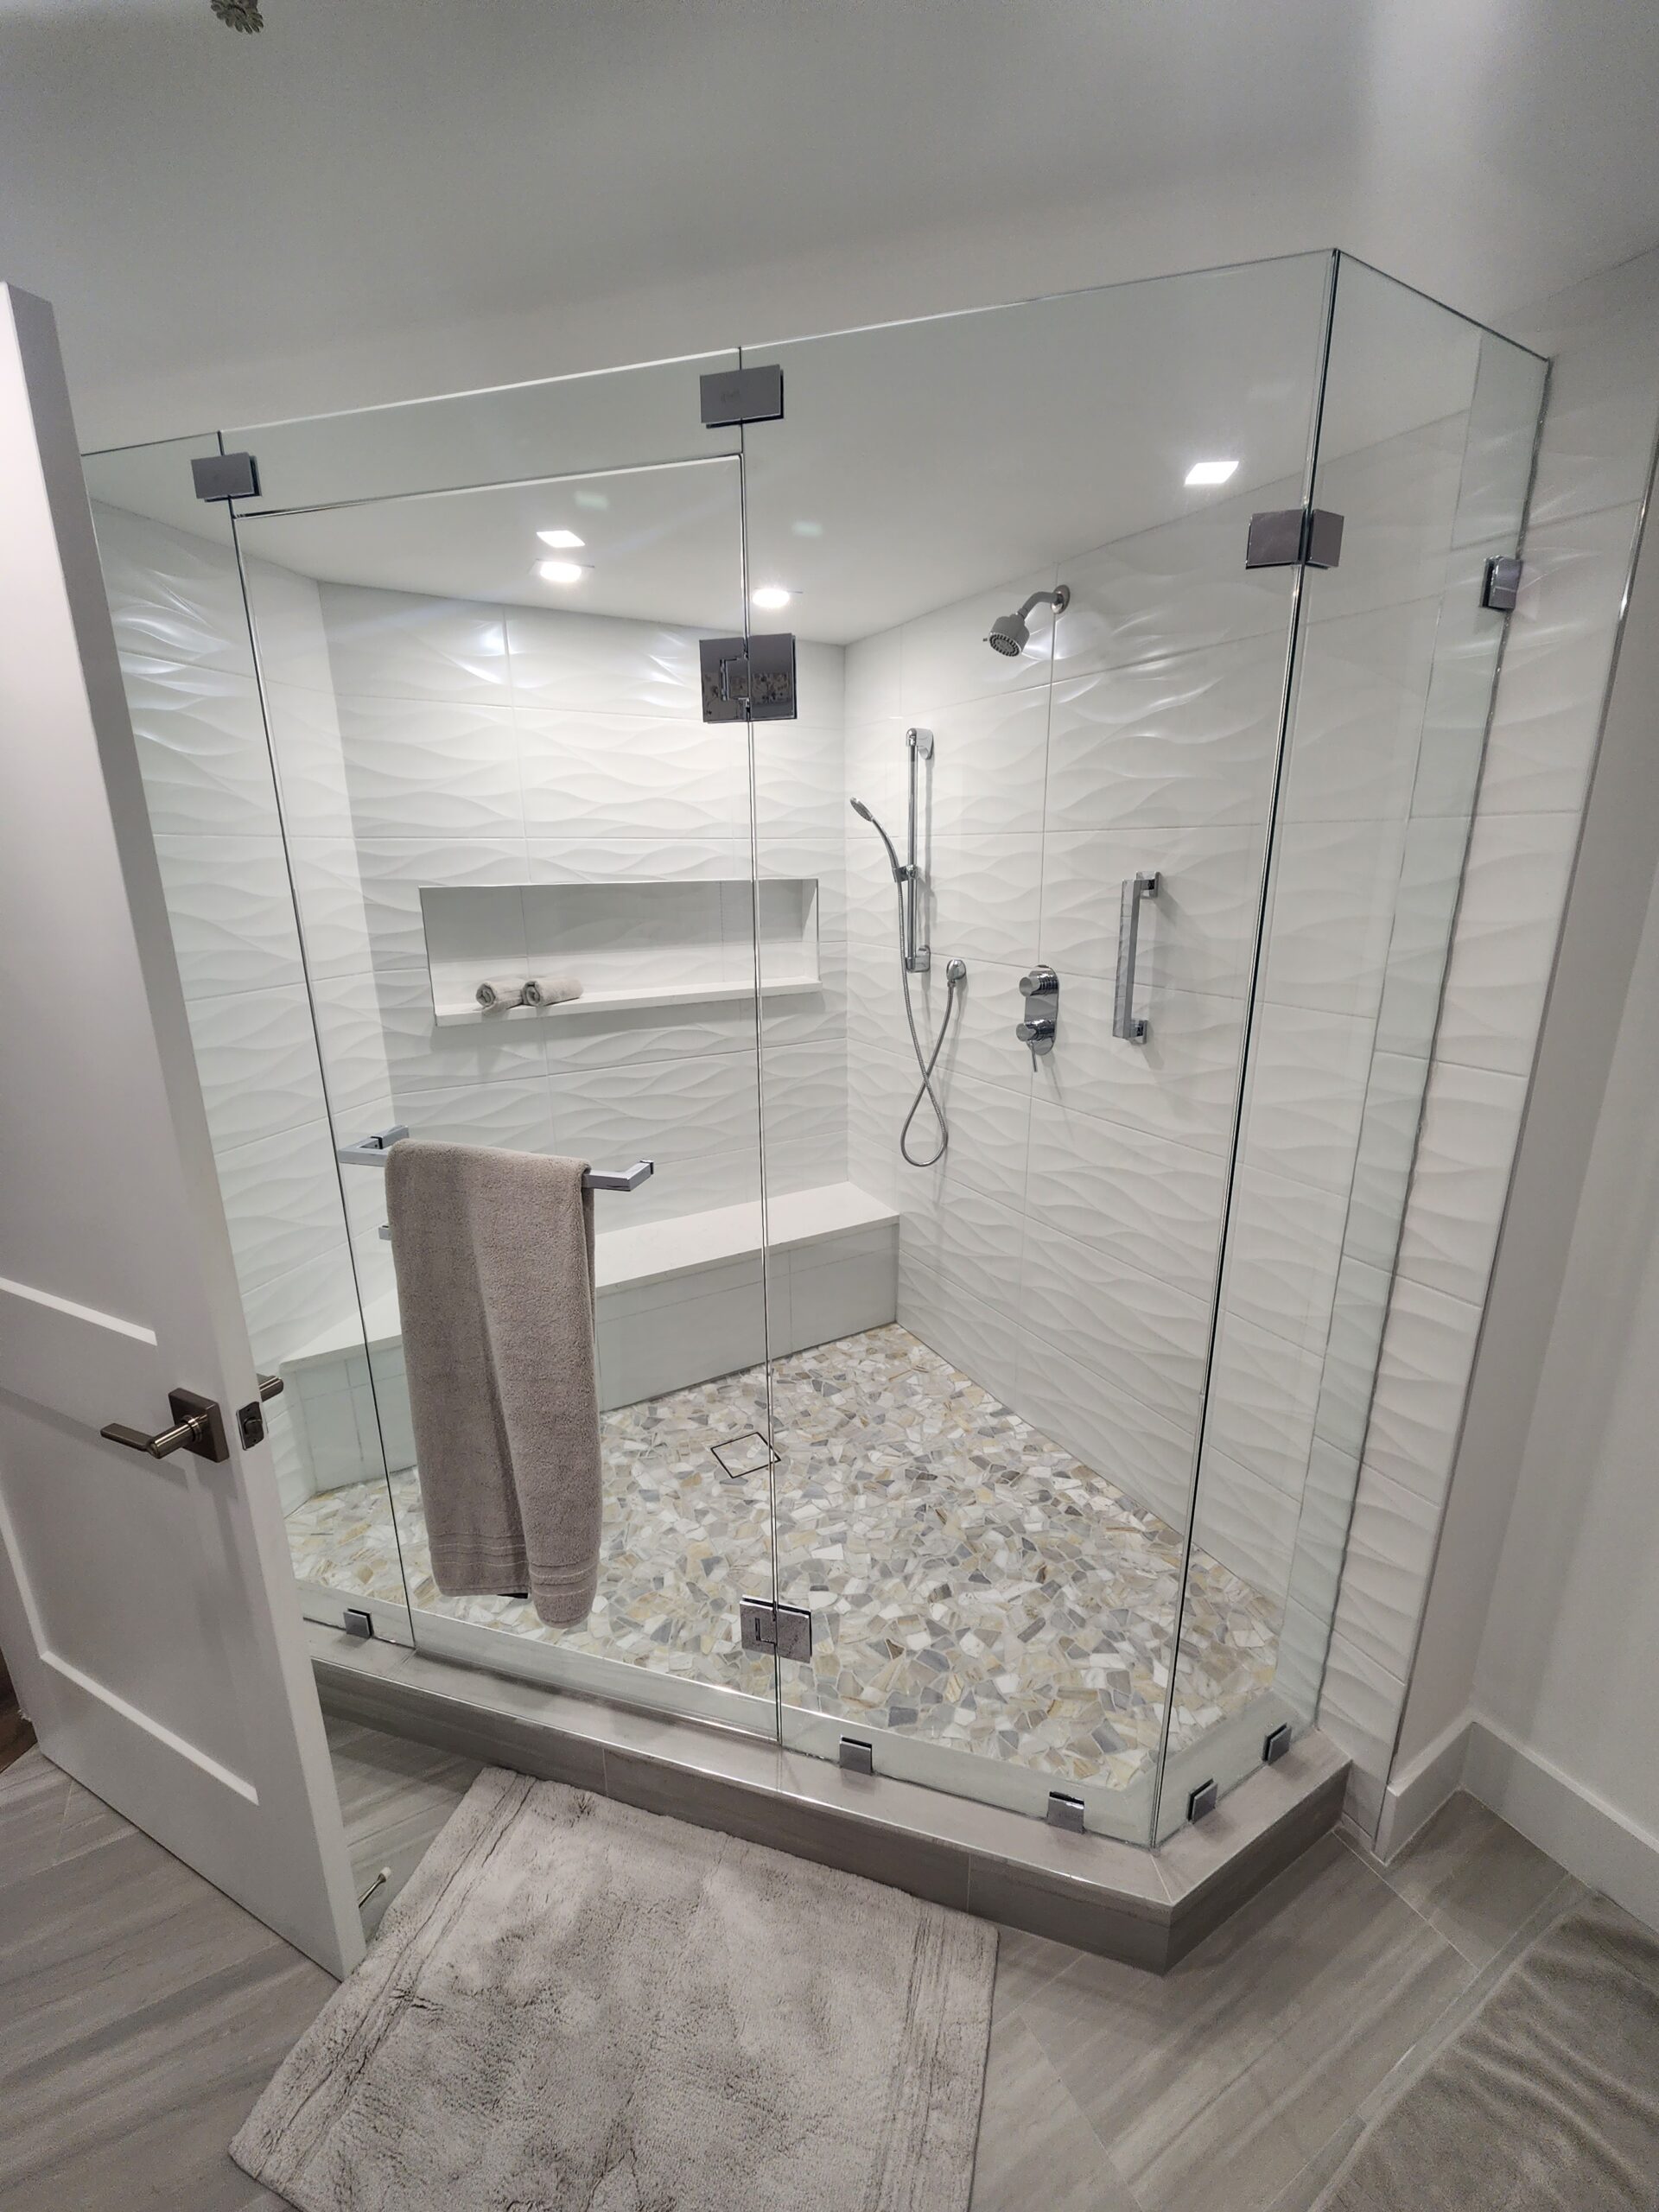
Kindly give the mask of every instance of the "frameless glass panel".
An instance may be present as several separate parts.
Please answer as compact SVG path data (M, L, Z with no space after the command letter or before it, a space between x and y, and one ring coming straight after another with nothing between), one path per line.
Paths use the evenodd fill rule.
M1189 1581L1160 1825L1166 1834L1185 1817L1189 1790L1209 1778L1226 1789L1259 1764L1269 1731L1313 1720L1336 1605L1505 620L1481 602L1487 560L1518 549L1545 374L1541 360L1345 257L1337 285L1314 501L1345 518L1339 565L1307 574L1221 1307L1195 1516L1195 1553L1219 1560L1253 1596L1249 1610L1216 1616L1200 1578ZM1403 1677L1414 1627L1388 1595L1406 1558L1427 1564L1434 1516L1408 1486L1392 1484L1387 1524L1354 1529L1355 1628L1369 1660ZM1484 1296L1484 1281L1435 1255L1417 1255L1395 1294L1411 1326L1433 1329ZM1452 1114L1480 1113L1494 1103L1489 1081L1445 1069L1444 1092ZM1229 1658L1218 1681L1205 1649Z
M784 367L786 418L745 434L751 584L792 595L752 621L800 638L800 720L756 728L760 874L817 880L823 995L766 1003L764 1069L774 1304L779 1595L813 1613L813 1660L779 1669L785 1743L831 1758L844 1736L869 1745L875 1768L1038 1814L1055 1790L1081 1801L1090 1828L1147 1841L1167 1691L1295 584L1294 570L1245 569L1251 510L1302 502L1331 263L1316 256L753 351ZM1134 907L1139 962L1128 1003L1144 1033L1117 1033L1123 887L1157 880ZM1251 1600L1222 1562L1200 1557L1193 1573L1231 1611ZM940 1035L932 1104L912 1105Z
M370 1612L377 1635L408 1643L411 1630L396 1550L371 1573L356 1541L317 1549L307 1533L317 1497L346 1483L359 1503L360 1524L389 1525L390 1509L348 1235L285 859L278 804L228 512L194 498L190 461L220 450L211 435L90 456L85 469L255 1365L284 1386L264 1410L276 1478L307 1617L338 1626L348 1605ZM309 1349L325 1325L334 1332L325 1392Z
M349 1554L391 1582L403 1562L419 1647L538 1678L771 1732L775 1725L773 1662L740 1648L740 1599L772 1595L748 745L744 724L702 721L699 639L741 631L739 464L723 458L300 511L237 518L334 1129L342 1155L360 1310L319 1317L312 1363L337 1384L341 1343L367 1342L392 1511L379 1482L334 1485L305 1508L308 1545ZM434 1578L410 1419L381 1168L360 1141L399 1128L416 1137L582 1157L607 1174L652 1164L648 1178L595 1194L604 1520L598 1599L581 1627L550 1627L523 1598L443 1594ZM799 902L775 919L805 957ZM681 395L695 423L696 378Z
M241 514L541 480L553 468L564 474L735 454L741 435L734 428L704 429L699 404L700 378L731 371L738 355L726 352L346 413L232 429L224 434L227 451L251 450L258 467L259 495L236 504Z

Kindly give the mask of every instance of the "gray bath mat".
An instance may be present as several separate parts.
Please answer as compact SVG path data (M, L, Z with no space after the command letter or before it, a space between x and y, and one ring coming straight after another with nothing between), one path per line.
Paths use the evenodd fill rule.
M1402 2212L1402 2208L1456 2208L1456 2212L1651 2212L1659 2202L1659 1939L1604 1898L1594 1897L1564 1914L1522 1955L1474 2014L1370 2126L1318 2204L1315 2212Z
M238 2165L307 2212L722 2212L798 2204L817 2212L966 2212L989 2024L996 1935L987 1925L875 1884L562 1786L486 1769L385 1918L372 1951L289 2056L231 2147Z

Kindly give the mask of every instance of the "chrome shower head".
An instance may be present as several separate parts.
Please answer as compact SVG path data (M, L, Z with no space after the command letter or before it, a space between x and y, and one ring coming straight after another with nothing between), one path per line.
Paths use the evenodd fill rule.
M854 811L875 829L886 849L895 883L902 886L906 879L906 873L890 837L868 805L856 797L850 797L849 803Z
M994 651L1006 658L1018 657L1029 641L1028 617L1035 608L1046 602L1057 618L1065 608L1071 598L1069 587L1061 585L1051 591L1040 590L1030 595L1016 612L999 616L994 621L986 640Z

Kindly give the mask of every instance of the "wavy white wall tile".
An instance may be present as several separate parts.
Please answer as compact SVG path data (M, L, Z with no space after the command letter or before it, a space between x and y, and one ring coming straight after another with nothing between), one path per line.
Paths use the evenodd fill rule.
M334 690L340 700L372 696L413 701L505 704L510 698L505 627L500 610L463 601L441 601L399 592L328 583L321 588L321 601L327 632Z
M524 819L512 714L505 705L358 696L341 691L336 706L353 830L360 838L419 837L480 838L523 836Z
M1217 1155L1043 1099L1033 1102L1025 1211L1034 1232L1063 1234L1100 1253L1103 1260L1159 1276L1196 1301L1206 1300L1212 1290L1224 1188L1224 1163Z
M749 809L747 753L742 730L662 715L530 712L519 706L515 711L526 829L532 837L558 841L604 837L747 837Z
M1125 1392L1189 1430L1197 1424L1209 1325L1208 1300L1189 1297L1157 1276L1135 1270L1062 1234L1027 1238L1019 1274L1018 1301L1025 1325L1080 1366L1104 1365Z
M216 1161L239 1285L245 1293L321 1255L340 1241L340 1209L329 1124L319 1119L218 1154Z
M1344 1245L1348 1205L1346 1195L1272 1173L1247 1159L1236 1176L1224 1300L1230 1310L1256 1326L1302 1347L1324 1351Z
M513 607L505 613L514 703L522 708L581 713L616 713L700 720L702 696L697 632L602 616Z
M257 690L251 677L204 664L174 665L127 659L123 671L153 830L156 834L226 836L276 827L276 796L268 759Z
M1481 1318L1478 1307L1402 1277L1394 1285L1382 1338L1363 1459L1366 1465L1429 1498L1440 1498L1449 1477L1463 1402Z
M1440 1499L1428 1499L1372 1467L1366 1468L1355 1501L1336 1619L1337 1630L1357 1654L1402 1681L1409 1672L1421 1593L1431 1568L1440 1517Z
M302 979L283 842L277 836L167 836L156 839L181 981L187 999L291 984Z
M1056 682L1052 709L1047 802L1050 818L1069 829L1135 830L1165 826L1217 827L1264 820L1280 728L1284 658L1282 640L1271 637L1233 642Z
M270 988L242 991L188 1002L198 1072L215 1149L246 1144L318 1118L324 1092L307 994L302 985L297 982Z
M1525 1078L1439 1061L1429 1081L1414 1170L1415 1201L1407 1216L1399 1249L1400 1274L1476 1306L1485 1297L1526 1093Z
M1435 1058L1523 1076L1530 1071L1579 831L1578 814L1487 815L1478 813L1471 837L1435 1046Z
M253 664L238 575L229 543L186 531L100 502L93 505L99 552L118 647L124 668L130 659L201 664L251 677Z
M1041 957L1065 975L1115 976L1122 887L1129 876L1156 872L1161 879L1158 898L1141 910L1138 973L1149 994L1176 990L1236 996L1245 987L1266 832L1251 826L1215 830L1148 827L1128 835L1051 828L1043 842Z

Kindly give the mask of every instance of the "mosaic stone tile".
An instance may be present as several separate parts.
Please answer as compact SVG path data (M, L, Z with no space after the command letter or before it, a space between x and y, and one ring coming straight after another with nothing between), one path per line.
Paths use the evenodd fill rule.
M772 1664L740 1649L738 1599L770 1591L774 1514L779 1599L814 1613L813 1660L785 1669L785 1705L915 1734L964 1752L1012 1761L1055 1777L1128 1789L1149 1770L1162 1726L1185 1537L1057 1446L897 1325L779 1359L769 1389L761 1369L719 1378L602 1415L606 1496L599 1591L592 1614L578 1630L547 1628L522 1600L443 1598L432 1581L417 1481L413 1472L317 1495L288 1518L291 1552L302 1581L401 1604L452 1618L664 1674L772 1694ZM1276 1659L1277 1607L1201 1551L1193 1552L1172 1742L1185 1742L1269 1688ZM749 1432L770 1436L780 1459L774 1477L726 1475L710 1446Z

